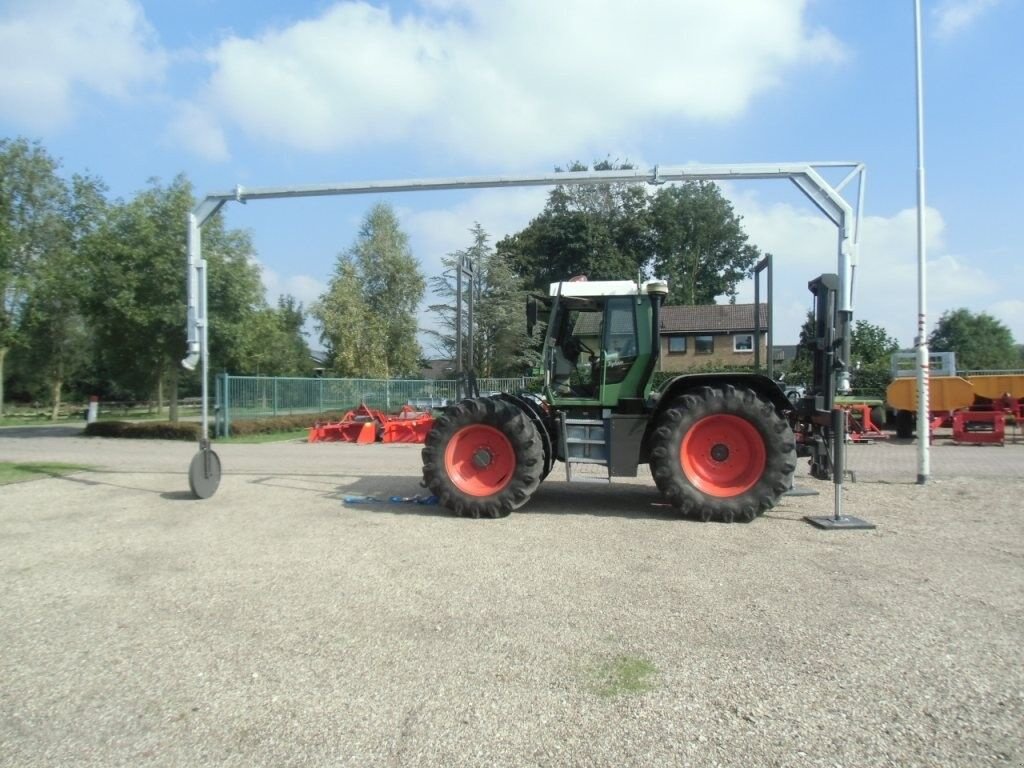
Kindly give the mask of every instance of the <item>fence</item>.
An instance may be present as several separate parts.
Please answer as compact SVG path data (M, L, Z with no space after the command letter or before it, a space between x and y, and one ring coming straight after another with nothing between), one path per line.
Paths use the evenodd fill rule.
M456 380L401 380L261 377L221 374L215 380L216 435L225 436L230 434L232 420L269 418L286 415L350 410L362 404L387 412L395 412L408 403L420 409L441 406L456 398ZM480 392L516 392L530 388L534 380L526 378L505 378L501 379L477 379Z

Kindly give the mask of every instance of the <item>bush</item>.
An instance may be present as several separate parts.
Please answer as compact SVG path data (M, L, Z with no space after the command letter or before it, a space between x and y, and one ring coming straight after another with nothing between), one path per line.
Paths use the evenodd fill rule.
M340 421L345 414L341 412L327 412L318 414L300 414L262 419L232 420L230 427L230 436L242 436L292 431L311 428L317 423L323 424Z
M198 441L201 431L201 425L196 422L142 422L138 423L119 421L98 421L86 426L85 433L88 436L140 439L161 439Z

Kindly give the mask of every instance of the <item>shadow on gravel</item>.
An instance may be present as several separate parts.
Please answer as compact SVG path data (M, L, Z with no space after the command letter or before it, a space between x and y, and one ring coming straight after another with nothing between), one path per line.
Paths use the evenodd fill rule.
M78 437L84 435L84 426L38 426L6 427L0 428L0 438L13 438L22 439L56 437Z
M162 492L159 494L161 498L169 500L192 501L196 501L197 499L191 491L187 490L183 490L181 491L176 491Z

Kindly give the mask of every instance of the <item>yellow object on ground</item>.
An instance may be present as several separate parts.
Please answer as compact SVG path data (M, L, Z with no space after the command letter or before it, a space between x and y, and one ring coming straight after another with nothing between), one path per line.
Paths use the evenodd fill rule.
M971 375L968 379L973 388L976 395L992 400L997 400L1007 393L1013 398L1024 398L1024 374L994 374L992 375Z
M929 411L950 411L971 406L975 399L975 389L969 381L960 377L934 377L930 379L929 394ZM898 410L917 411L917 383L916 378L909 377L894 379L886 389L886 400L890 408Z

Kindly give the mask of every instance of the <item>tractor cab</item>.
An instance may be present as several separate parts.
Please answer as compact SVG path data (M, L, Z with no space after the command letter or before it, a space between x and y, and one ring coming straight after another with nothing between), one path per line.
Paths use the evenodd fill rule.
M631 281L574 281L551 284L549 296L543 299L550 309L543 350L543 363L545 395L549 403L559 406L618 408L633 406L639 409L650 392L651 381L658 354L658 334L654 324L658 314L655 308L668 290L664 281L650 281L641 285Z

